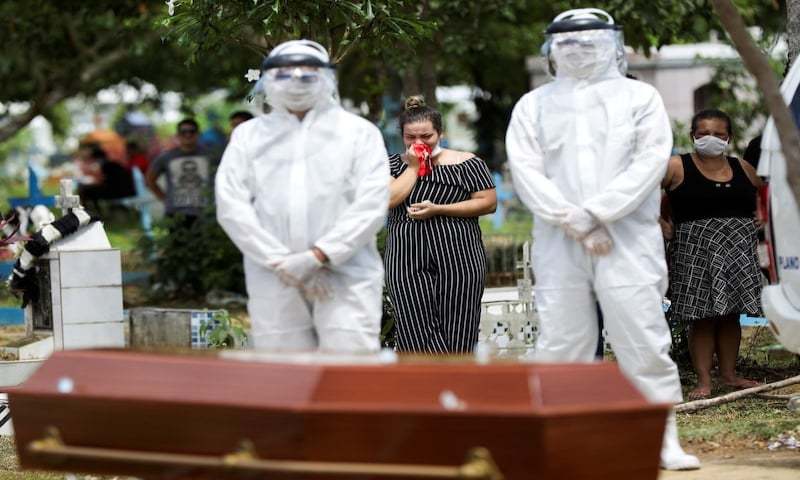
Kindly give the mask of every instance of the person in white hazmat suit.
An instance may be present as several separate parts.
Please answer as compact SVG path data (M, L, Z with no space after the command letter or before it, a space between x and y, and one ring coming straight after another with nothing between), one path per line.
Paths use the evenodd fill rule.
M253 346L257 349L276 351L320 350L334 352L378 351L382 298L383 266L375 245L375 236L387 216L389 173L386 148L379 130L368 121L345 111L339 106L335 75L326 50L316 42L295 39L276 46L262 63L262 75L255 89L263 89L272 111L237 126L224 153L215 181L217 220L243 254Z
M535 292L540 324L534 360L550 362L593 362L599 333L596 306L599 301L605 322L606 337L613 348L622 371L651 402L681 402L682 396L677 368L668 354L671 336L661 307L668 280L659 221L660 184L667 167L672 145L671 125L659 94L651 86L625 77L625 55L621 29L606 12L596 9L579 9L561 13L547 29L543 50L555 79L523 96L515 106L507 134L506 145L515 190L534 215L532 264L536 277ZM684 452L679 444L674 412L668 418L661 454L662 469L695 469L701 466L697 458Z

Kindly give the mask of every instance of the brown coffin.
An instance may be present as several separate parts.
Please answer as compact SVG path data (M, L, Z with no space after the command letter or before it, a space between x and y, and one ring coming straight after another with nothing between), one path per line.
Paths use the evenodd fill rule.
M649 404L620 373L615 364L549 365L529 364L419 363L349 366L244 362L205 356L184 356L118 351L58 351L9 398L22 468L127 475L157 478L284 477L177 464L157 457L151 462L44 455L32 451L31 442L44 437L49 427L56 427L65 445L139 452L165 453L216 459L235 451L243 440L251 441L258 459L441 466L461 465L472 447L486 447L506 479L657 479L660 442L669 406ZM292 478L318 478L322 475L294 474ZM447 408L442 404L443 392L451 398Z

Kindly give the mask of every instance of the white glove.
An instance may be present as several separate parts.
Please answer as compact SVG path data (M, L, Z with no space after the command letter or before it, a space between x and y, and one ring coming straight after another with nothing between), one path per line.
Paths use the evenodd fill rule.
M611 250L613 246L613 241L605 227L600 226L590 232L583 238L582 243L583 247L593 256L600 256L607 255Z
M578 240L582 239L597 226L597 221L589 212L581 208L575 208L567 211L561 223L561 226L569 237Z
M333 286L328 269L321 269L309 279L302 288L305 295L309 300L315 300L324 301L332 298Z
M288 286L299 287L305 283L313 274L324 265L311 250L302 252L291 254L284 257L269 264L270 267L274 269L281 281Z

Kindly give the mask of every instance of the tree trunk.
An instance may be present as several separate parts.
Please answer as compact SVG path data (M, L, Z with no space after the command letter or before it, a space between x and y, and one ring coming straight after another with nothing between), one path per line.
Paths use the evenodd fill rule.
M781 143L781 147L786 164L787 181L792 191L796 204L800 206L800 135L791 113L780 93L778 81L765 56L755 44L747 31L743 20L737 9L730 0L711 0L714 9L717 13L723 26L729 34L747 69L756 79L759 89L763 92L766 104L770 114L773 118Z
M788 54L789 64L791 65L800 52L800 0L786 0L787 12L787 25L788 47Z
M422 60L420 68L420 76L422 91L426 101L426 104L432 108L437 108L436 88L437 84L436 61L437 57L436 44L430 44L425 46L422 55Z
M421 94L420 83L417 73L417 69L415 65L406 65L405 71L403 72L402 81L403 84L402 89L403 96L406 98L413 95L417 95Z

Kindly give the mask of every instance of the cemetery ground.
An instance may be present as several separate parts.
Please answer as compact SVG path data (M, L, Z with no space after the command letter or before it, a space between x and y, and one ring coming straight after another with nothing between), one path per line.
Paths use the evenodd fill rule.
M800 448L791 449L785 444L776 441L782 435L800 440L800 413L789 411L786 399L753 397L678 416L682 440L687 450L699 456L704 463L704 468L697 472L662 472L660 479L715 479L795 479L800 468ZM800 371L800 358L775 348L775 340L765 327L745 328L741 349L742 353L741 375L763 382L771 382L794 376ZM143 233L134 218L105 222L111 245L122 250L123 271L146 271L152 268L151 262L142 258L137 247ZM205 298L154 297L144 283L124 286L125 309L143 306L198 309L219 307L208 305ZM23 479L40 480L64 478L62 474L39 472L25 472L18 469L13 439L0 436L0 480ZM505 225L502 231L492 231L483 224L486 233L518 237L529 231L530 225ZM248 325L249 319L243 306L225 307L230 311L232 320L244 326ZM0 343L12 341L21 334L21 327L0 327ZM682 381L686 393L694 384L695 379L688 365L681 365ZM800 384L770 393L774 397L800 393ZM4 293L0 298L0 305L17 306L19 301ZM79 475L78 479L99 478ZM724 392L715 390L715 395Z

